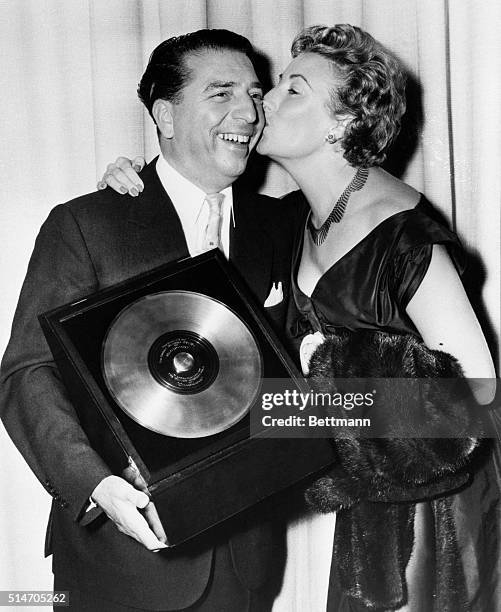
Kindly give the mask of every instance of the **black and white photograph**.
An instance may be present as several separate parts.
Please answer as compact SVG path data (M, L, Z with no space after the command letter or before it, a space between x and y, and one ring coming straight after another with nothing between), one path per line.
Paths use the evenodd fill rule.
M1 167L0 446L0 606L66 608L77 611L302 612L496 612L501 611L501 412L499 391L501 315L501 4L491 0L0 0ZM325 407L325 396L343 400Z

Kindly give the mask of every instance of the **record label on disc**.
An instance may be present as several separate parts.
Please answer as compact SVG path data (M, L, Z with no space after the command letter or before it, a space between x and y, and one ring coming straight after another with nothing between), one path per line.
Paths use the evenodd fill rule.
M142 426L161 434L182 438L195 438L213 435L231 427L247 414L259 390L262 373L262 358L254 337L244 322L231 310L218 300L199 293L184 291L167 291L148 295L130 304L119 313L109 328L103 343L102 370L107 387L121 409Z

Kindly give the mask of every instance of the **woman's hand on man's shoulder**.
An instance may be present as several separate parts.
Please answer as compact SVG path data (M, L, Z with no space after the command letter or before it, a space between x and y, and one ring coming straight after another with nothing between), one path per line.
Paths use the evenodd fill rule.
M125 157L118 157L115 162L109 163L102 178L97 185L98 190L102 190L110 187L120 194L128 194L133 197L137 197L144 188L144 184L138 174L145 167L145 160L142 156L138 156L131 160Z

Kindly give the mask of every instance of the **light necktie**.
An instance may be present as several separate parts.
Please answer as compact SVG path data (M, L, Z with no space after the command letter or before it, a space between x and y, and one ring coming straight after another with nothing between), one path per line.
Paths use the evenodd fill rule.
M207 194L205 198L209 206L209 215L207 225L203 239L203 250L205 251L216 248L222 248L220 232L221 232L222 216L222 203L224 199L224 194L218 193Z

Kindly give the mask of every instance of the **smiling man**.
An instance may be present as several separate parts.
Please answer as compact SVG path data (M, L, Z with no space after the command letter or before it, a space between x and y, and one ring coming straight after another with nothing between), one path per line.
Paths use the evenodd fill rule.
M265 586L277 561L271 559L272 538L269 523L255 514L243 516L215 536L197 541L181 550L153 552L163 547L164 533L146 493L114 474L90 446L67 395L37 321L37 315L165 263L219 246L241 273L257 300L266 308L270 321L280 326L285 314L282 290L288 278L288 258L292 236L278 202L270 198L233 189L232 184L245 170L249 155L261 133L263 124L262 89L254 68L254 52L247 39L225 30L203 30L165 41L154 50L137 91L157 126L161 153L143 172L144 189L137 200L125 205L118 194L110 190L88 194L53 209L38 236L16 312L11 338L2 366L2 417L6 428L34 472L54 498L47 538L47 554L52 553L56 589L70 591L70 607L75 610L125 610L134 609L218 611L268 610L271 605L271 594ZM89 510L89 498L106 514L94 519L96 508Z
M139 95L153 118L160 133L160 146L163 157L176 171L207 193L218 192L226 188L242 174L245 169L250 151L254 148L263 128L262 89L249 56L238 50L220 50L208 48L202 55L191 53L184 57L183 64L186 80L182 90L168 97L168 91L162 92L167 75L165 69L166 55L179 54L179 45L169 40L160 45L154 52L139 87ZM165 89L172 87L170 82Z

